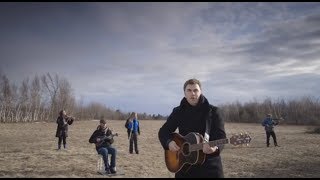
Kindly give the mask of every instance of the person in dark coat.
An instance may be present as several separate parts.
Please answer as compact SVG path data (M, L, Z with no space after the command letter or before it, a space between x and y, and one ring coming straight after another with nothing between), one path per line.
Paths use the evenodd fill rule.
M211 141L221 139L225 139L226 135L224 127L224 123L218 112L218 108L210 104L204 95L202 94L200 81L196 79L190 79L185 82L183 89L185 97L181 100L180 105L174 108L167 120L159 130L158 137L162 146L165 150L178 151L180 148L172 138L171 134L178 128L180 134L184 136L191 132L198 133L205 137L206 141ZM201 165L192 165L188 170L181 170L175 173L175 178L223 178L224 176L222 162L220 154L223 149L224 145L219 145L211 147L206 143L204 143L202 151L206 154L205 162ZM205 133L206 129L206 122L207 118L212 121L211 122L210 134Z
M68 136L68 126L72 124L74 120L74 118L66 115L66 111L65 110L61 110L59 113L59 115L56 121L57 125L56 136L57 137L59 138L58 143L58 150L62 149L61 148L62 140L63 142L64 149L68 148L67 147L67 144L66 139Z
M116 174L116 158L117 152L116 148L112 146L112 145L114 141L113 136L118 134L112 134L112 133L111 129L107 126L106 121L107 120L101 119L100 124L97 128L93 133L89 139L89 143L94 143L96 148L97 153L102 155L105 166L105 170L107 174ZM109 164L108 154L112 155L111 156L111 161Z

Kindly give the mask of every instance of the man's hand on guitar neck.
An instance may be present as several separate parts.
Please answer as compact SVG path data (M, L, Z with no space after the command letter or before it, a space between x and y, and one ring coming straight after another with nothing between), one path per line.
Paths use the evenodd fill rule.
M204 143L203 146L203 153L207 154L211 154L217 151L218 149L218 147L217 146L211 147L208 143Z
M171 141L168 146L170 151L174 151L174 152L179 150L180 148L176 143L175 141Z

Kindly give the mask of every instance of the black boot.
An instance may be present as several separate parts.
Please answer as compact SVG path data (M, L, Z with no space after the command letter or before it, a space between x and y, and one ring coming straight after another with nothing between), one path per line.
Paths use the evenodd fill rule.
M112 174L116 174L117 170L116 172L116 167L112 167L114 168L110 168L110 173Z

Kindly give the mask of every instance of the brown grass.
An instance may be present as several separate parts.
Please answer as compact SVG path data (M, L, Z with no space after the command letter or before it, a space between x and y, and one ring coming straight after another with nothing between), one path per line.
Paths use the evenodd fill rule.
M56 123L0 124L0 177L102 177L96 173L97 155L93 144L89 144L88 139L98 124L98 121L79 121L69 127L69 136L67 140L69 148L68 150L57 151L57 139L55 137ZM253 137L250 146L237 147L230 144L226 145L221 155L222 157L225 177L320 177L320 155L319 134L313 134L305 133L308 126L297 126L281 125L275 128L280 147L272 147L267 148L265 144L265 134L263 128L260 124L244 124L226 123L225 128L229 138L232 133L247 132ZM157 134L160 127L165 121L140 121L141 125L141 135L138 142L140 154L129 154L127 136L123 121L110 120L108 122L114 132L120 133L115 139L114 146L118 148L117 167L125 172L124 177L174 177L174 174L170 173L165 166L163 150L158 140Z

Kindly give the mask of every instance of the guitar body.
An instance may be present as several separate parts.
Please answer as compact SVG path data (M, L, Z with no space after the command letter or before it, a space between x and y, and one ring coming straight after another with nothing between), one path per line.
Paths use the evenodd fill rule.
M189 150L190 145L203 143L203 138L201 134L191 132L185 136L183 136L177 133L173 133L173 139L172 139L180 148L180 150L175 152L169 150L165 150L165 162L168 169L170 171L175 173L183 169L188 169L191 165L202 164L203 164L205 159L205 155L202 150L192 151Z
M112 134L108 136L103 135L105 136L99 136L96 138L100 138L100 142L95 143L96 147L99 147L103 145L101 144L103 144L105 140L109 139L111 141L110 144L114 143L113 142L113 138L114 136L118 136L118 133L114 134Z
M243 134L243 133L237 135L237 134L232 135L229 139L227 138L219 139L207 142L204 142L203 136L198 133L192 132L184 136L177 133L172 133L172 139L180 148L180 150L175 152L169 150L165 150L165 162L167 167L169 171L175 173L179 171L186 171L193 165L199 165L203 164L205 160L206 154L204 154L202 150L203 148L203 144L209 144L210 148L218 145L229 144L236 146L243 144L247 144L248 145L251 141L251 137L247 133Z

